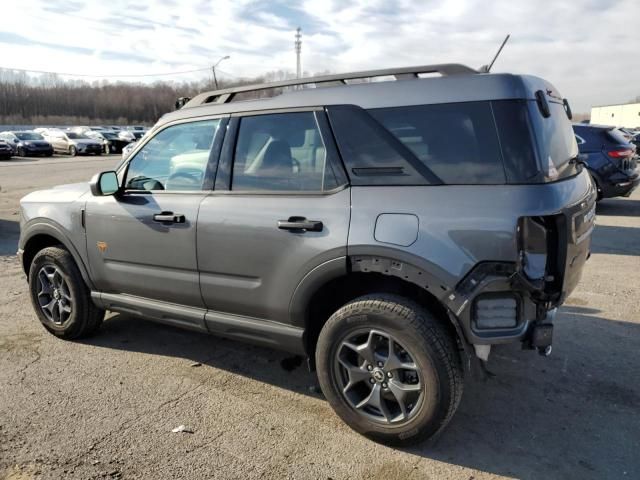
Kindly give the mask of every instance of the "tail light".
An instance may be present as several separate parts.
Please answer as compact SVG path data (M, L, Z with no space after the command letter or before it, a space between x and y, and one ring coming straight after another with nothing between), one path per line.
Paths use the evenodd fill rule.
M547 262L547 237L548 231L544 224L544 219L533 217L522 217L518 226L520 243L520 261L522 269L529 280L534 281L544 281Z
M616 158L616 159L629 157L633 156L635 152L634 151L633 149L626 149L622 150L612 150L606 153L612 158Z

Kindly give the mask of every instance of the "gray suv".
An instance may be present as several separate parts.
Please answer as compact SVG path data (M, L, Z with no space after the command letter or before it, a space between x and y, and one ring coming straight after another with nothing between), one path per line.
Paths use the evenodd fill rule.
M551 349L554 312L576 286L590 251L596 193L588 173L577 160L578 152L567 103L550 83L532 76L482 73L458 64L351 73L208 92L192 98L183 108L164 116L116 169L96 175L90 182L31 193L21 200L20 252L36 313L47 331L71 340L97 331L107 310L142 316L168 324L303 354L317 373L322 391L339 416L354 429L380 442L407 445L442 432L459 404L465 375L482 372L493 345L516 342L547 355Z

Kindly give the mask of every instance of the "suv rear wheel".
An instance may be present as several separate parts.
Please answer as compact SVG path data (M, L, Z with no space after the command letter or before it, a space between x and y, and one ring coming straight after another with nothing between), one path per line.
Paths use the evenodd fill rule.
M67 250L59 247L48 247L37 253L33 260L29 270L29 284L32 303L40 321L47 330L56 336L67 339L74 339L89 335L95 332L101 325L105 312L94 305L90 297L90 293L72 256Z
M433 315L416 303L395 295L378 294L357 298L334 313L324 326L319 337L316 353L319 381L323 392L336 413L353 429L377 441L397 445L413 444L437 434L445 427L453 415L461 398L463 387L462 369L455 342Z

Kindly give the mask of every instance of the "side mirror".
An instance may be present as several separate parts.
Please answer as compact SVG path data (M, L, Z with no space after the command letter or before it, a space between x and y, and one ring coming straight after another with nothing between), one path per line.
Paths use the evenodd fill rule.
M107 171L96 174L90 181L90 186L92 195L97 196L109 196L117 193L120 189L117 175L115 171Z

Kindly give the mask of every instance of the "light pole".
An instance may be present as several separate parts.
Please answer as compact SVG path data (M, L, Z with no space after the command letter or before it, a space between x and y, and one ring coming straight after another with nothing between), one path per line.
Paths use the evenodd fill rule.
M228 55L220 58L212 67L212 70L214 81L216 91L218 89L218 85L215 68L224 60L228 59L231 57Z

